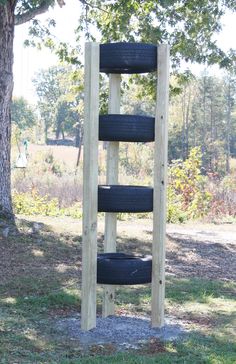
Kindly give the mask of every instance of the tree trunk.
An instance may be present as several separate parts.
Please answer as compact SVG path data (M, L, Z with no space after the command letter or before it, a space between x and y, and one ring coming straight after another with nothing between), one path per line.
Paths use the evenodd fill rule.
M226 174L229 175L230 173L230 141L231 123L231 113L232 109L231 104L231 85L230 78L228 79L227 92L227 105L226 124Z
M75 141L75 147L79 148L81 143L81 137L82 135L81 130L81 126L79 122L78 122L76 126L76 130Z
M186 124L185 122L186 128L186 158L188 158L189 152L189 121L190 117L191 101L191 88L189 85L188 90L188 98L187 102L186 117Z
M61 127L60 123L57 123L56 131L56 135L54 136L56 136L56 140L58 140L60 136L61 131Z
M7 1L5 5L0 5L0 218L6 218L8 219L13 218L12 202L11 195L11 178L10 171L11 173L10 160L11 136L11 121L10 108L12 96L13 84L13 74L12 70L13 62L13 49L14 27L14 7L15 1Z
M186 141L185 137L186 127L185 123L186 107L186 87L185 87L183 92L182 101L182 134L182 158L181 158L184 162L186 159L186 147L185 143Z

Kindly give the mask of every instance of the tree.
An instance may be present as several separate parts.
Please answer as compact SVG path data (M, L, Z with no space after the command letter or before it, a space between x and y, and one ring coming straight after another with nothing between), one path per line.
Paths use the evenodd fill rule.
M153 43L168 42L170 45L173 67L177 67L183 59L187 62L193 62L213 64L218 64L222 67L229 67L232 63L232 51L227 54L218 48L212 36L221 30L220 20L226 9L236 11L236 4L234 0L227 0L223 1L219 0L161 0L157 1L153 0L119 0L113 1L91 0L86 3L85 12L80 19L81 23L81 27L87 30L88 36L93 36L94 23L100 31L102 36L102 41L141 41ZM89 29L90 23L93 27Z
M179 69L180 63L183 59L187 64L194 62L209 65L217 64L222 68L231 68L236 59L235 51L224 52L217 45L213 35L221 30L221 25L220 21L226 10L236 11L236 4L235 0L153 0L119 0L113 1L91 0L89 1L84 1L85 7L80 19L80 24L78 31L84 30L88 39L96 39L98 33L94 31L97 28L101 37L101 42L115 42L120 41L137 42L144 42L156 44L163 43L169 43L170 47L171 63L173 72L181 79L182 77ZM137 79L144 85L143 90L144 95L151 92L155 94L155 86L154 77L145 75L144 77L140 76ZM184 71L189 76L189 70Z
M172 97L170 105L170 110L169 153L169 160L176 159L180 159L185 160L187 151L197 146L201 146L202 153L202 168L205 173L222 175L229 173L229 160L233 153L232 143L236 138L235 120L234 116L236 91L235 84L235 77L229 73L223 78L213 77L205 72L202 76L189 81L183 86L182 91L179 95Z
M37 121L37 117L33 108L23 97L18 97L20 98L13 98L12 104L11 111L12 122L16 124L20 131L23 131L27 129L31 128L35 125Z
M38 104L39 111L45 127L45 139L47 139L49 130L54 132L57 140L61 134L64 140L64 134L65 132L71 135L78 133L80 134L81 124L82 119L81 116L81 101L83 101L83 96L82 91L83 87L82 72L71 65L63 65L59 66L53 66L45 70L42 70L37 73L33 81L39 101Z
M231 153L230 148L231 142L231 138L233 135L233 128L232 117L233 107L235 106L236 92L236 77L229 73L225 76L223 83L224 88L224 93L226 109L225 111L226 117L225 116L226 122L225 140L226 162L226 173L229 174L230 172L230 164L229 162Z
M13 45L15 25L22 24L34 18L35 16L47 11L49 7L54 5L56 1L50 0L33 0L29 1L21 0L0 0L0 74L0 217L12 219L13 217L11 194L10 171L10 157L11 123L11 115L10 111L13 86L13 73L12 69L13 61ZM60 6L64 5L64 0L59 0L57 1Z
M222 80L215 77L204 74L198 81L197 90L192 109L192 113L190 130L191 134L195 136L195 142L202 147L203 157L203 167L206 172L217 172L224 173L225 166L224 155L223 157L224 151L225 125L224 118L225 120L225 102L223 92L223 87Z
M220 30L220 19L226 9L236 10L235 0L177 0L162 0L158 1L150 0L145 1L139 0L117 0L105 2L101 0L79 0L84 6L78 29L84 29L89 34L89 24L94 23L101 32L103 40L110 41L125 40L129 41L160 42L169 42L171 46L171 53L173 64L177 67L181 58L187 61L206 62L210 64L219 63L221 67L231 66L231 58L216 46L212 38L213 34ZM22 24L47 11L50 6L54 6L56 0L0 0L0 123L0 215L7 217L13 216L12 211L10 176L10 150L11 126L10 105L12 96L13 82L12 66L13 62L13 42L15 25ZM65 5L64 0L57 0L60 6Z
M22 24L47 11L49 7L54 5L56 1L50 0L33 0L29 1L21 0L0 0L0 74L0 217L13 218L11 194L10 171L10 151L11 129L11 115L10 111L13 86L13 74L12 70L13 60L13 44L15 25ZM64 5L64 0L56 0L60 6Z
M195 77L190 77L184 82L182 82L182 91L176 95L172 95L170 105L170 119L169 148L169 160L178 159L184 160L188 157L189 153L190 145L190 140L192 136L190 132L191 125L190 124L193 102L196 92L197 86ZM176 76L170 80L174 88L176 85ZM191 146L196 146L195 141Z
M44 123L45 137L45 141L47 138L49 129L54 126L55 122L55 116L57 109L57 104L60 97L64 94L64 90L60 87L60 80L59 76L64 72L64 68L62 67L53 66L48 69L39 71L33 81L35 86L37 95L39 100L38 105L41 117Z

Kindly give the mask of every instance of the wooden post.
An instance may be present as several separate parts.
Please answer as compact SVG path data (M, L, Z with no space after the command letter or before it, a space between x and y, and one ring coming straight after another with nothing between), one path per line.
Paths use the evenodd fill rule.
M157 64L157 97L155 121L155 139L154 162L154 185L153 218L153 236L152 259L152 301L151 305L152 313L152 327L162 327L164 324L164 310L165 288L165 250L166 228L166 196L167 184L168 140L168 109L169 87L169 45L158 45Z
M109 142L107 149L107 184L118 184L118 172L119 150L119 142ZM117 221L117 217L116 213L105 213L105 231L104 252L115 252L116 250ZM121 76L118 74L110 74L109 79L109 114L120 114L120 86ZM114 315L115 307L114 302L115 294L115 290L114 286L110 285L104 285L103 312L103 317L106 317L110 315Z
M85 107L84 116L84 150L83 173L83 238L82 261L82 297L81 320L81 330L89 330L96 327L96 295L97 273L97 199L98 177L98 130L99 108L99 43L86 43L85 48L85 90L84 103Z

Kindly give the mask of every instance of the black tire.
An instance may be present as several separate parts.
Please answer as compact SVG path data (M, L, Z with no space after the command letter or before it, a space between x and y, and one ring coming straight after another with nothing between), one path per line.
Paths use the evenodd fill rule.
M107 114L109 115L99 115L99 140L108 141L114 141L137 142L149 142L154 141L154 130L155 118L146 116L132 115Z
M121 74L123 73L127 74L140 73L152 72L156 70L157 66L157 46L151 44L139 43L109 43L105 44L100 44L100 72L109 73Z
M98 185L98 212L149 212L153 211L153 188L149 187L139 186L113 185Z
M122 253L105 253L103 254L98 254L97 261L97 283L101 284L122 285L129 285L150 283L152 274L152 256L141 256L129 255Z

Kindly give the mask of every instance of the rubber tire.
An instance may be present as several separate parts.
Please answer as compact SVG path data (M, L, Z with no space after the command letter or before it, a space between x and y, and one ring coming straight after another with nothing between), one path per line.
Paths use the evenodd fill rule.
M143 73L152 72L157 69L157 46L152 44L138 43L109 43L105 44L100 44L100 72L118 74L124 74Z
M152 275L152 256L142 256L128 255L124 253L105 253L103 254L98 254L97 259L97 283L101 284L122 285L130 285L150 283Z
M149 187L139 186L113 185L98 185L98 212L127 212L131 213L136 212L149 212L153 211L153 188Z
M154 131L155 119L154 117L135 115L127 115L111 114L106 115L99 115L99 140L106 141L113 141L136 142L150 142L154 141Z

